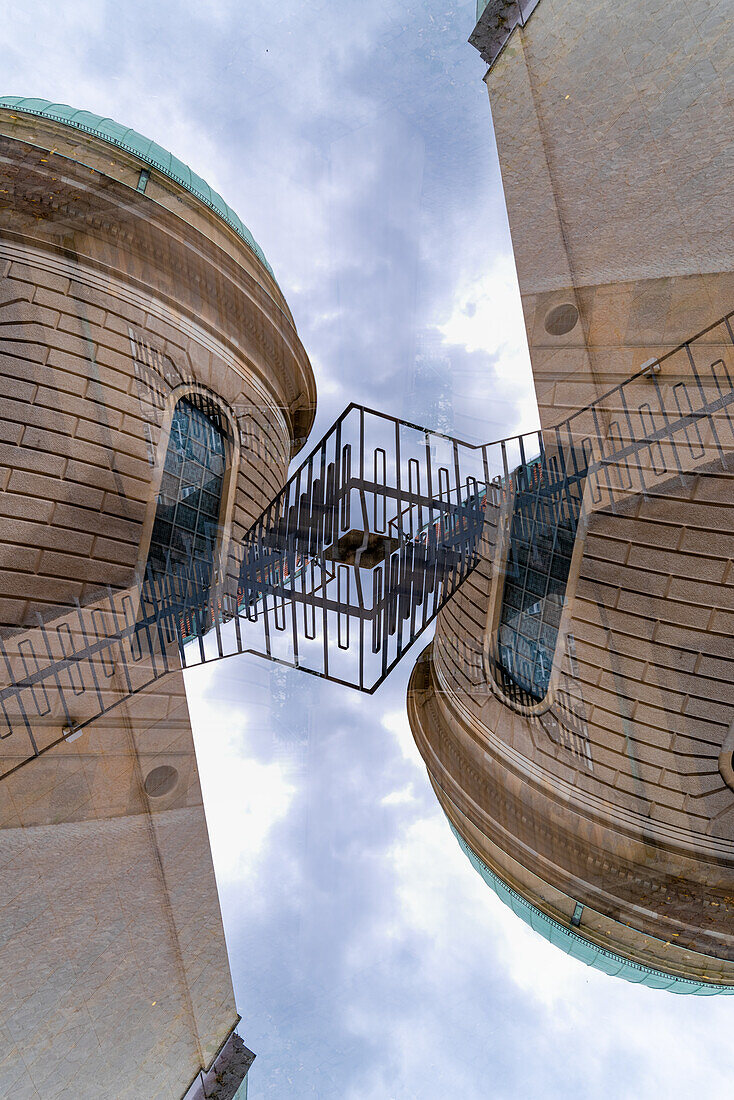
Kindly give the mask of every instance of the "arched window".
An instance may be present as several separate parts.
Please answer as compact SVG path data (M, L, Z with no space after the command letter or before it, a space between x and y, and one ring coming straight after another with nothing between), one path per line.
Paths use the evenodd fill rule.
M506 696L515 703L532 706L543 700L548 690L580 513L587 464L571 452L570 461L561 454L550 456L546 452L534 461L523 464L513 474L515 490L509 532L504 582L494 643L491 648L490 661L495 681Z
M204 394L192 392L179 399L174 410L157 503L148 556L148 570L154 579L178 575L187 577L187 588L195 582L198 599L206 599L211 585L220 528L221 503L225 476L231 460L231 432L227 421L218 405Z

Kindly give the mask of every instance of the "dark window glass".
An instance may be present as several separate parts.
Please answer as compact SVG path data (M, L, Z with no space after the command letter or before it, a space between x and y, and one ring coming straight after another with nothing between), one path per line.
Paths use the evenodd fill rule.
M536 460L519 467L514 473L515 494L510 526L509 545L497 636L493 649L492 664L495 678L505 694L517 702L530 705L543 699L548 689L583 493L586 470L578 455L548 457L547 453Z
M198 598L206 598L211 582L219 525L222 481L227 451L227 427L213 402L198 394L179 400L174 412L157 505L148 559L149 570L157 580L167 574L186 574L188 590L195 583Z

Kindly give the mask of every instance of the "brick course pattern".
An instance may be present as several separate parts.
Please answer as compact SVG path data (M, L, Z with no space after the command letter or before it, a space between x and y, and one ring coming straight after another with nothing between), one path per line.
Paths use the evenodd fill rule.
M734 986L734 783L730 764L734 713L732 461L731 421L723 416L714 429L727 441L716 458L704 450L680 472L655 477L652 450L612 507L587 489L547 701L532 708L510 704L492 679L487 660L504 579L499 515L485 541L485 561L439 618L435 642L413 674L408 703L414 734L442 806L459 833L494 872L545 913L568 927L577 901L585 906L576 933L635 962L682 977ZM664 14L627 0L613 6L581 0L540 0L525 28L517 27L487 77L542 426L550 439L555 425L710 325L693 352L671 354L649 384L672 396L714 366L734 377L733 344L715 324L734 304L734 256L725 165L732 138L726 112L732 48L721 6L709 0L665 5ZM599 413L600 433L611 442L624 410L608 407Z
M189 390L216 395L234 424L233 475L224 495L218 576L235 575L234 546L285 480L290 455L300 446L313 418L315 391L311 369L280 291L268 269L214 213L153 170L147 194L136 191L139 163L59 124L0 111L0 639L4 662L0 676L33 667L34 652L57 658L79 642L112 636L135 610L174 403ZM36 705L0 723L0 873L3 878L0 1022L6 1041L0 1066L0 1094L17 1097L183 1097L238 1024L183 681L175 638L161 634L149 650L136 654L133 643L103 649L83 666L69 668L63 696L52 684L36 690ZM75 735L74 727L103 710L103 714Z

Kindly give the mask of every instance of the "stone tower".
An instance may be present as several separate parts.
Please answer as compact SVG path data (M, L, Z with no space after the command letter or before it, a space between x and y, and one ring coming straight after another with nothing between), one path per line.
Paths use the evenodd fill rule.
M148 570L163 584L169 570L196 561L212 601L236 572L237 542L285 479L289 460L307 436L315 409L314 378L285 300L262 253L235 213L187 166L143 136L96 115L40 100L0 99L0 461L0 666L0 864L3 868L0 1017L4 1036L0 1094L28 1097L239 1097L250 1060L234 1030L239 1020L235 1005L178 652L181 623L149 618L141 585ZM40 667L56 670L40 681Z
M490 67L486 74L543 432L542 439L508 442L500 505L488 511L484 562L442 614L435 641L413 674L408 701L413 730L441 804L468 855L493 888L546 938L599 968L651 986L703 993L734 990L734 751L732 448L734 256L728 164L732 138L725 105L731 96L732 49L728 13L713 0L656 5L587 3L583 0L483 1L471 40Z

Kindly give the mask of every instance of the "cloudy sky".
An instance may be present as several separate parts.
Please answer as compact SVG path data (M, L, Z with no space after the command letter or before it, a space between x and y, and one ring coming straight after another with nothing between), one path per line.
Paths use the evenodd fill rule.
M406 667L371 698L251 659L238 658L188 674L191 705L243 1035L258 1057L250 1076L252 1100L489 1100L525 1097L637 1098L729 1095L734 1074L730 1000L677 997L616 982L567 958L527 929L489 892L458 848L435 802L405 719ZM106 114L159 141L206 178L247 222L277 273L316 371L320 396L318 432L352 399L481 441L535 426L528 364L481 59L465 42L473 26L474 0L200 0L196 3L6 0L0 34L4 94L47 97Z

